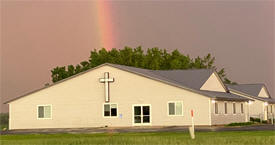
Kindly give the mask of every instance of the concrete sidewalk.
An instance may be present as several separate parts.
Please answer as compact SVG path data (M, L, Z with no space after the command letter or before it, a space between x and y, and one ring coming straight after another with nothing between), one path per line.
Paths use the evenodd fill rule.
M138 132L187 132L188 130L188 126L174 126L164 127L158 126L160 127L117 127L87 128L63 128L43 129L28 129L12 130L1 132L2 135L7 134L45 134L64 133L106 133L110 132L117 133ZM260 125L240 126L229 127L223 126L204 126L206 127L200 126L195 126L195 130L201 132L218 131L264 131L268 130L272 131L272 129L275 133L275 126L273 125L267 124L269 125Z

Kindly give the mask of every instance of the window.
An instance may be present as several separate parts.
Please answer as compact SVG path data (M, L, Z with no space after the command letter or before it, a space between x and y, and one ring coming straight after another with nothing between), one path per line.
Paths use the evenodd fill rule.
M224 107L225 111L224 113L227 114L227 103L225 101L224 105L225 109Z
M142 104L144 105L135 105L133 106L134 108L133 107L134 111L134 124L141 124L139 125L146 124L150 124L151 122L151 115L150 111L151 105L146 105Z
M176 115L174 116L179 115L177 116L182 115L183 115L183 103L181 102L169 102L168 105L168 114L171 115Z
M117 117L117 104L104 104L104 117Z
M241 103L241 112L243 115L244 112L243 103Z
M233 103L233 114L236 114L236 103Z
M215 114L218 114L218 102L215 102L214 106L215 104Z
M273 113L273 105L271 105L271 108L270 113Z
M51 113L52 109L51 111L51 105L39 105L38 108L38 118L41 119L50 119L51 117Z

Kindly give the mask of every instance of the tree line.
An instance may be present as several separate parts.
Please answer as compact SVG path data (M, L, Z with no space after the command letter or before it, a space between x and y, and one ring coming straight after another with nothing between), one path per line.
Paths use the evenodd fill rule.
M147 49L146 54L143 50L141 46L135 48L127 47L127 46L122 49L118 49L114 48L109 51L104 48L98 50L94 49L90 54L89 60L80 62L81 63L76 65L60 66L62 67L57 66L51 70L52 75L51 76L54 83L89 69L95 67L104 63L110 63L123 65L130 66L147 69L156 70L162 70L185 69L212 69L216 70L223 81L228 84L235 84L235 82L230 81L226 76L224 68L219 70L214 66L215 58L216 57L212 57L210 53L203 57L190 58L189 55L185 55L181 53L177 50L173 50L170 54L166 49L160 49L156 47Z

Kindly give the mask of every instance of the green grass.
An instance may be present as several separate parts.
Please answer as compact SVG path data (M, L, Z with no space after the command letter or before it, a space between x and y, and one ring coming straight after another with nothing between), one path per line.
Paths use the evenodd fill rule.
M201 145L271 145L275 145L275 131L237 131L233 132L197 132L195 140L190 139L189 132L178 132L142 133L117 133L109 134L111 133L91 134L42 134L20 135L1 135L1 145L91 145L95 144L104 145L188 145L192 144Z

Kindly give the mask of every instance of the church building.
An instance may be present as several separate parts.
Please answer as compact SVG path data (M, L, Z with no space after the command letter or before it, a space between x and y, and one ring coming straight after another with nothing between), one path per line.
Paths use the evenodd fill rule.
M207 126L225 124L236 122L245 122L249 121L249 102L256 100L252 97L247 97L242 93L231 93L232 88L228 88L221 80L216 71L208 69L176 70L150 70L120 65L106 63L53 84L6 102L9 106L9 129L28 129L51 128L74 128L97 127L119 127L142 126L187 126L191 125L191 111L193 111L195 125L200 126Z

